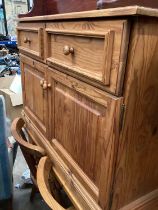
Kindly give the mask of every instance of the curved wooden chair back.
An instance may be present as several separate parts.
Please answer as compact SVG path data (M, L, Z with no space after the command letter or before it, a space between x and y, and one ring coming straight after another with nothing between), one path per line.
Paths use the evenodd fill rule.
M33 181L36 181L37 166L41 157L43 157L45 155L45 151L40 147L29 143L27 140L23 131L23 127L25 123L23 119L21 118L16 118L13 122L11 126L11 131L13 136L18 143L20 147L26 161L28 165L32 175Z
M38 166L37 173L37 182L39 189L40 192L43 198L49 207L53 210L65 210L56 200L53 196L51 190L49 183L49 179L50 173L52 169L52 164L48 157L42 157L40 161ZM69 210L75 210L75 208L74 207L70 207L66 209Z

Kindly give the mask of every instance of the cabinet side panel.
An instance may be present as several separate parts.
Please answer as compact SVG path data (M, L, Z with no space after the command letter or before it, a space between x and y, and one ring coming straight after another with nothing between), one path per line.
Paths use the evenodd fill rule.
M132 27L129 49L129 52L127 66L126 81L124 89L125 103L126 107L124 123L120 140L117 162L116 168L113 203L112 210L120 209L120 208L145 195L153 191L158 188L158 169L157 165L158 161L158 20L153 18L138 17L134 21Z

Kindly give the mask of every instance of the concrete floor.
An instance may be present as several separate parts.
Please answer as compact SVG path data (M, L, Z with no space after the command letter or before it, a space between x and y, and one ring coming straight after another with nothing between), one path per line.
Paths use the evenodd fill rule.
M21 177L23 173L27 168L27 165L25 160L23 157L21 150L18 148L17 156L15 162L13 170L14 186L14 191L13 206L13 210L36 210L34 209L43 210L50 210L50 209L43 200L39 193L37 193L35 197L33 202L31 203L29 199L30 199L30 195L31 189L16 189L15 186L17 184L21 184L23 183Z

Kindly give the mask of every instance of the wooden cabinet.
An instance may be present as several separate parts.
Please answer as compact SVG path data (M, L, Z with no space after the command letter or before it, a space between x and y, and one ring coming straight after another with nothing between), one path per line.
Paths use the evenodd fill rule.
M94 11L37 17L19 19L18 30L19 47L21 54L21 61L24 107L24 117L28 131L35 142L42 146L52 164L54 173L77 210L158 210L158 172L157 168L158 156L158 119L157 114L158 108L158 78L157 74L158 58L158 10L137 7L119 8L98 11ZM25 37L33 42L26 41Z

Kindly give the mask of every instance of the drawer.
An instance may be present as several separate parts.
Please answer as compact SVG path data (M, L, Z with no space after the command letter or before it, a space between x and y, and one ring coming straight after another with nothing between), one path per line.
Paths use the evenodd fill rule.
M43 48L43 32L44 24L26 24L28 23L22 24L20 23L17 28L18 40L18 47L23 53L30 54L41 59L43 59L43 53L44 55Z
M46 44L46 56L48 64L66 71L71 74L71 73L76 75L81 76L81 79L89 79L85 81L90 81L94 83L97 83L110 92L117 94L119 93L122 85L122 81L126 59L127 50L128 42L128 37L129 25L126 20L118 20L110 21L101 20L97 21L67 22L47 23L46 26L47 39Z

